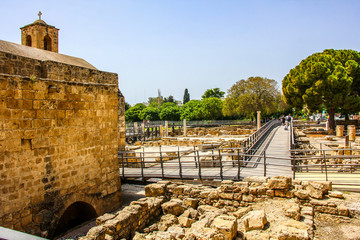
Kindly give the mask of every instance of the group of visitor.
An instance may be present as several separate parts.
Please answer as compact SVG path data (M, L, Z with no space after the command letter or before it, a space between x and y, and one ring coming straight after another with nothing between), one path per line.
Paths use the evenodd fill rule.
M287 130L290 124L293 120L292 116L291 115L290 113L288 116L287 114L286 118L284 114L281 118L280 117L281 122L285 129L286 130Z

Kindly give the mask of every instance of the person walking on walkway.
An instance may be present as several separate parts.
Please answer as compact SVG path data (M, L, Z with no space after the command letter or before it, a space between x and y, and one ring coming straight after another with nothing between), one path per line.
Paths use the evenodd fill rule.
M287 130L289 126L293 119L292 118L290 113L286 118L285 129L286 130Z
M283 127L285 124L285 116L283 115L280 119Z

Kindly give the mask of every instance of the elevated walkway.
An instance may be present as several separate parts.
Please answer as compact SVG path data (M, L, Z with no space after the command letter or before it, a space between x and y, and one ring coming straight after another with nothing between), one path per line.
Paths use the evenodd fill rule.
M242 169L242 176L264 176L264 175L272 177L275 176L292 176L291 158L290 145L290 130L285 130L283 126L275 127L260 147L259 149L252 158L253 160L258 159L258 164L252 168L246 168ZM266 163L266 172L264 167Z
M269 125L257 133L250 136L246 144L247 150L234 148L234 149L216 149L177 151L171 152L172 157L169 158L169 153L163 152L139 152L136 157L132 156L133 163L129 162L130 158L124 157L124 155L119 156L119 160L122 166L120 170L122 179L131 178L141 178L142 180L151 178L188 179L228 179L239 180L248 176L292 176L289 139L290 135L289 131L275 125ZM278 124L276 121L272 123Z

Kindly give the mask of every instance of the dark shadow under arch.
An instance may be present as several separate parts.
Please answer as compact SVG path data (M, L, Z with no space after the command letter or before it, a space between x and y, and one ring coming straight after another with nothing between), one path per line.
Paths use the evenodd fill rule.
M95 210L90 204L83 202L76 202L72 204L65 210L65 211L61 217L57 225L55 232L53 236L57 236L85 222L95 218L97 217L97 214Z
M46 35L44 38L44 50L46 50L51 51L52 49L52 40L49 35Z
M32 44L32 37L29 35L27 35L26 40L26 46L30 46L31 48Z

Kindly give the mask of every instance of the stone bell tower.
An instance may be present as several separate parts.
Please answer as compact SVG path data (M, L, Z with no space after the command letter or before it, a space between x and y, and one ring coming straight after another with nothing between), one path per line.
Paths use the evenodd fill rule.
M41 18L42 13L40 11L38 14L39 18L31 24L25 26L21 28L21 41L22 45L24 45L37 48L54 52L58 53L58 33L59 29L58 29L53 26L49 25L44 21Z

